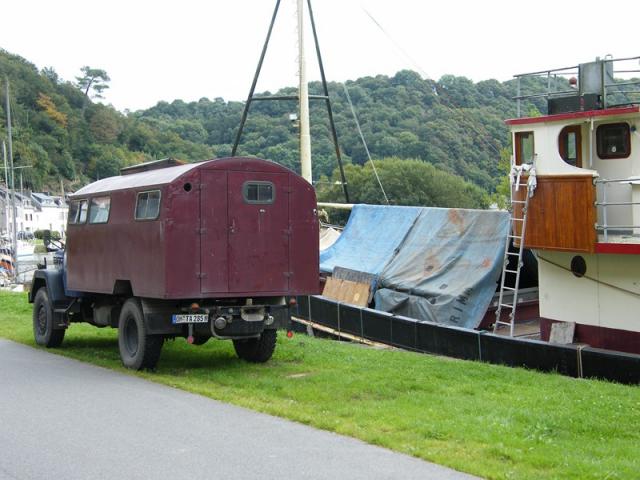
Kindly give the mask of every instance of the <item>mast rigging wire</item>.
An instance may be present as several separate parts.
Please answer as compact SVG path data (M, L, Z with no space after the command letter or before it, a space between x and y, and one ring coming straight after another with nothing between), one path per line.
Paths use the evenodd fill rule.
M397 49L424 78L429 79L430 77L421 67L383 27L364 6L360 7L369 18L394 45ZM500 149L486 139L485 136L490 136L489 132L483 128L485 135L482 135L474 126L473 119L467 117L459 108L457 109L452 107L443 101L441 101L441 105L446 108L451 112L458 115L463 119L469 123L469 128L475 132L480 140L494 151L498 155L500 155ZM435 90L434 94L444 100L446 99L442 97Z
M361 129L360 124L353 105L345 82L343 85L344 90L348 102L361 139L365 149L368 159L371 164L376 178L385 199L388 206L390 203L386 193L380 179L374 162L371 156L366 142Z

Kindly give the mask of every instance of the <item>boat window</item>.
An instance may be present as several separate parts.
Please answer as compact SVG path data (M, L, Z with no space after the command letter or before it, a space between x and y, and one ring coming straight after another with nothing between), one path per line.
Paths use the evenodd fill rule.
M155 190L151 191L139 192L137 196L135 215L135 220L154 220L158 218L160 205L161 194L160 190Z
M630 142L630 129L628 123L621 123L605 124L597 127L596 132L597 155L602 159L627 158L630 154L631 147Z
M89 215L89 223L92 224L106 223L108 222L110 207L110 197L106 196L104 197L96 197L92 198L90 202Z
M275 189L273 183L264 181L249 181L244 183L242 191L244 200L246 203L253 204L270 204L274 202L275 196Z
M524 163L533 163L534 155L534 133L530 131L528 132L519 132L515 133L515 154L516 156L515 161L516 165L521 165Z
M581 129L580 125L571 125L563 128L558 139L558 146L560 155L565 162L576 167L582 168Z
M75 200L70 202L68 220L69 218L69 224L83 224L86 222L87 214L87 200Z

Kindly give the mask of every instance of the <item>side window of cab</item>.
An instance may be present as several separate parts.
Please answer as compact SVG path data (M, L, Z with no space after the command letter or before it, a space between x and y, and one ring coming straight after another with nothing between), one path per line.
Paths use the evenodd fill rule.
M533 163L535 153L534 138L534 132L530 131L526 132L517 132L514 134L515 150L515 164L520 165Z
M91 198L89 212L89 223L94 224L107 223L109 218L110 206L110 202L111 198L107 196L101 197L95 197Z
M582 168L582 144L581 129L580 125L571 125L563 128L558 138L558 148L561 158L567 163L578 168Z
M160 210L161 193L160 190L154 190L150 191L144 191L137 194L135 213L135 220L154 220L158 218Z
M69 207L68 221L69 225L77 225L86 223L87 216L88 206L87 200L71 200Z

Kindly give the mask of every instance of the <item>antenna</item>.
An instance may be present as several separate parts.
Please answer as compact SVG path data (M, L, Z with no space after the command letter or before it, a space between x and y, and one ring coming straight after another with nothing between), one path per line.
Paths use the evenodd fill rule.
M247 99L245 103L240 123L232 149L232 156L236 156L238 147L252 101L289 100L295 100L299 102L300 124L301 162L305 162L305 156L308 151L309 166L301 165L301 174L311 183L310 144L310 137L308 133L308 101L324 100L326 104L331 132L341 176L343 190L346 202L350 203L345 175L328 90L311 4L311 0L307 0L308 7L322 82L324 95L308 95L306 76L306 70L304 66L304 47L302 38L303 34L302 24L304 15L303 6L303 0L298 0L298 24L300 67L299 66L300 82L299 94L293 96L283 95L256 97L254 95L256 86L262 67L280 5L280 0L276 0L275 6L265 41ZM303 119L305 111L307 119ZM302 106L306 103L306 109ZM302 96L306 96L307 101ZM307 147L307 138L309 142Z

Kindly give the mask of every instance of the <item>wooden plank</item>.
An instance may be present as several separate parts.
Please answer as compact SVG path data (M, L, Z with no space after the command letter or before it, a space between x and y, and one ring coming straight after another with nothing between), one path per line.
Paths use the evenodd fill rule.
M328 277L325 283L322 295L328 298L332 299L337 300L339 295L340 289L342 285L342 279L337 279L333 277Z
M377 275L365 272L358 271L336 266L333 271L332 276L338 279L346 280L363 284L367 284L371 286L368 300L367 299L367 304L371 302L376 283L377 283Z
M317 323L297 317L292 316L292 321L299 323L320 331L334 335L338 338L342 338L370 346L379 348L392 349L395 351L396 347L366 339L361 337L334 329L321 324Z
M328 277L324 287L323 296L330 299L356 306L364 307L368 306L371 287L369 283L362 283Z

